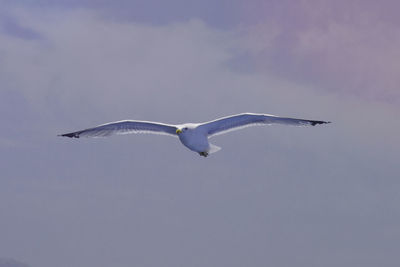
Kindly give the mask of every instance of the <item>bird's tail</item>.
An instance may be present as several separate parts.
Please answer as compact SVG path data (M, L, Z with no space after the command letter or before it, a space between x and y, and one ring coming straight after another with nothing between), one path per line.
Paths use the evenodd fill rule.
M215 146L217 145L210 144L210 150L208 152L211 154L216 152L222 149L220 148L222 147Z

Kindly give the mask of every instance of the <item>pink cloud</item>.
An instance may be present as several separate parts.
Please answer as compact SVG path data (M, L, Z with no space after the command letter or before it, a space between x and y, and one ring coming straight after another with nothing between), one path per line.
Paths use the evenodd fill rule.
M292 79L296 79L328 89L353 94L372 99L377 99L396 103L400 101L400 77L399 73L400 65L400 20L394 10L399 10L400 4L394 1L387 1L380 3L373 1L278 1L271 1L248 8L246 12L254 11L251 21L255 22L258 17L256 33L249 34L250 39L247 43L257 42L257 49L249 45L259 65ZM274 38L263 38L268 40L260 50L260 36L269 36Z

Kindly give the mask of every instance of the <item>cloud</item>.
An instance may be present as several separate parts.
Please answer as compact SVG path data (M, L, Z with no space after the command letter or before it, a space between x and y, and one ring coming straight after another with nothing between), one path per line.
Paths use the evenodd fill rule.
M261 38L268 39L264 43L264 47L260 46L255 49L249 45L249 50L253 52L253 59L259 67L263 66L270 72L274 72L286 78L319 87L323 90L335 91L344 95L354 95L362 98L388 102L397 105L400 100L399 77L398 73L400 58L397 48L400 44L400 21L392 12L399 7L398 2L390 1L379 3L372 1L299 1L295 3L288 1L281 2L273 1L263 4L259 3L258 10L250 9L256 13L251 16L259 18L258 25L255 32L253 26L247 26L251 29L248 36L250 45L258 42Z
M321 31L317 29L312 29L299 35L299 43L295 52L297 56L310 60L315 69L311 71L318 77L317 80L323 80L335 84L337 90L345 92L349 91L358 95L394 103L398 103L400 99L400 90L398 86L400 79L398 73L400 58L397 48L400 43L400 31L387 28L387 25L378 23L374 24L361 26L331 23L326 31ZM319 66L324 69L318 70Z
M130 20L111 20L102 8L87 3L83 6L92 8L98 12L80 9L76 2L67 10L49 8L39 9L30 6L30 13L14 7L14 17L8 16L12 26L4 26L9 33L27 38L35 36L47 35L48 42L36 42L36 51L32 51L31 43L3 40L3 48L8 42L10 46L22 46L23 56L45 70L49 66L54 83L65 77L54 78L54 73L61 73L63 65L78 62L86 69L82 72L76 67L76 73L69 71L68 75L76 77L76 84L70 84L70 93L81 99L80 92L88 90L80 90L76 93L73 88L92 87L80 80L94 76L92 83L98 82L97 87L106 86L112 79L114 86L114 91L125 86L135 86L134 82L128 83L125 78L129 77L128 69L139 76L131 75L139 84L163 81L164 86L173 83L160 78L166 67L183 77L191 77L184 73L189 71L203 73L195 66L203 66L207 60L210 66L227 63L232 69L240 72L257 71L265 75L278 75L284 79L309 85L323 91L328 91L391 103L399 103L398 57L397 48L400 42L399 23L391 11L396 4L392 1L378 6L372 1L334 1L318 1L280 2L272 1L267 3L252 1L253 5L243 7L235 2L234 9L241 9L243 21L238 28L234 22L229 30L216 30L200 20L189 19L157 25L134 23ZM37 75L37 68L32 68L32 75L38 78L32 85L38 84L40 88L46 87ZM159 57L159 64L150 66L139 60L140 56L152 63L155 57ZM156 79L140 75L151 67ZM95 73L106 71L116 77L98 77ZM36 54L40 59L29 58L35 53L40 53L40 48L43 55ZM189 61L199 63L188 67L184 65ZM121 70L118 77L109 69ZM252 18L258 18L257 23L247 17L252 14ZM157 45L161 43L166 44L161 50ZM17 68L21 61L16 61L13 65ZM115 50L119 50L120 58L116 56ZM57 9L57 17L51 14ZM141 62L141 66L135 65L134 62ZM180 60L172 67L174 60ZM196 40L204 40L196 45ZM187 62L182 62L182 58L187 58ZM67 20L73 17L74 23ZM114 99L108 95L103 94L109 99ZM62 1L56 5L64 6ZM133 9L129 4L126 9ZM137 92L145 89L136 88Z

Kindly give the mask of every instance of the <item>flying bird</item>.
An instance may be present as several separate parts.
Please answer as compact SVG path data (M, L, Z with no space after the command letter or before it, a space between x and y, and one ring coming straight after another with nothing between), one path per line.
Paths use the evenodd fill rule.
M326 121L300 119L283 117L266 114L245 113L221 118L211 121L203 123L189 123L174 125L147 121L127 120L112 122L83 130L59 135L72 138L89 137L104 137L116 134L145 133L162 134L178 137L182 144L191 150L196 152L200 155L206 157L210 154L219 151L220 147L210 144L208 139L214 136L251 126L263 125L280 124L298 126L314 126L320 124L331 123Z

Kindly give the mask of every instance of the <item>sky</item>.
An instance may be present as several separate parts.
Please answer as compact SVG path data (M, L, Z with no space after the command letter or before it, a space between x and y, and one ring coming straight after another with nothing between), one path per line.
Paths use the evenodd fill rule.
M400 168L398 162L400 155L400 108L399 72L400 20L397 13L400 7L398 1L312 1L265 0L203 1L132 1L0 0L0 117L2 121L0 136L0 266L14 267L191 266L308 266L375 266L394 267L400 264ZM288 127L282 126L254 127L211 138L211 142L221 147L221 151L204 158L182 146L176 138L155 135L128 135L99 139L72 139L56 137L61 134L116 120L133 119L170 123L201 122L241 112L254 112L301 118L332 121L329 125L314 127Z

